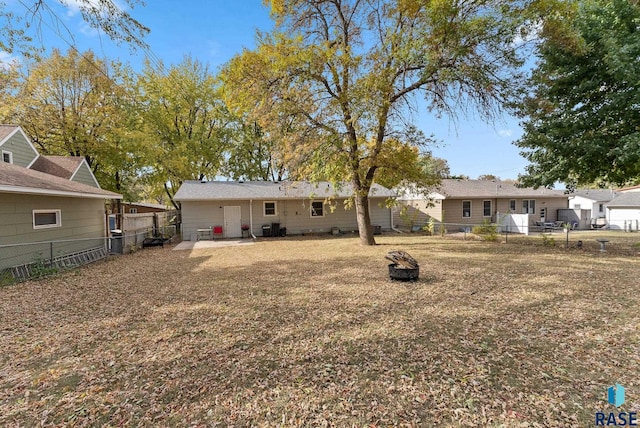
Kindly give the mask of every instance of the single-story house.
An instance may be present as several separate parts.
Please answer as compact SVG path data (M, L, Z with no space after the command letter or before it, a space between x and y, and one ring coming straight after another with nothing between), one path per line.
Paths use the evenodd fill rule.
M183 236L185 240L196 239L211 232L211 237L216 235L228 238L241 237L244 228L255 236L283 234L328 233L332 231L357 231L357 224L355 208L346 207L344 202L353 196L352 186L348 184L336 187L327 182L313 183L301 181L284 181L280 182L258 181L185 181L173 197L181 203ZM391 210L385 206L385 201L396 195L388 189L374 184L369 194L371 222L381 230L389 230L391 226Z
M636 231L640 230L640 187L625 189L620 189L619 193L607 204L607 222L609 228L615 230Z
M0 265L0 269L30 263L34 257L32 251L37 245L22 245L18 247L12 245L64 240L69 242L58 245L52 250L51 245L45 246L40 245L43 259L55 252L56 257L89 250L93 248L104 248L107 231L105 212L105 199L120 199L121 195L101 189L84 158L41 156L19 126L0 125L0 150L2 157L0 164L0 245L13 247L4 247Z
M599 227L604 225L606 216L606 205L615 197L616 193L613 189L582 189L574 192L568 195L569 201L569 205L568 209L561 212L561 219L568 223L571 223L582 229L587 229L593 227Z
M435 224L445 224L448 230L456 230L475 225L480 225L487 221L493 223L500 222L500 216L507 214L518 215L526 215L528 227L546 223L548 224L558 221L558 210L568 207L568 199L564 191L541 188L536 189L518 187L511 182L484 180L445 179L426 197L410 193L399 196L399 206L394 209L394 226L401 228L409 228L413 226L422 226L432 219Z

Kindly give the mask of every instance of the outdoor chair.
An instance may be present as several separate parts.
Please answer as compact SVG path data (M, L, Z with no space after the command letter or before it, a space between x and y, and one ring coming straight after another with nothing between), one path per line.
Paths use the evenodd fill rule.
M214 226L213 229L213 238L215 239L216 237L221 238L223 237L223 227L221 226Z

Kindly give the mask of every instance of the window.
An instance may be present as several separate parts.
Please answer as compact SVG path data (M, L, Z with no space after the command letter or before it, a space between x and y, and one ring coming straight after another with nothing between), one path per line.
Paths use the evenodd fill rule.
M276 202L264 202L264 216L275 216L277 212L276 211Z
M130 208L129 211L129 213L136 214L137 212L137 208Z
M522 213L525 214L535 214L535 200L523 200L522 203Z
M599 204L599 212L602 213L604 212L604 206L603 204Z
M483 217L491 217L492 213L492 201L490 200L486 200L484 201L483 202Z
M572 208L577 209L581 209L581 204L574 204L574 207Z
M467 218L471 217L471 201L462 201L462 216L463 218Z
M324 216L323 207L323 202L321 201L312 201L311 206L311 217L322 217Z
M510 200L509 203L509 210L511 213L515 213L516 211L516 200Z
M33 210L33 229L39 229L48 228L61 227L61 210Z
M12 164L13 163L13 159L12 152L2 150L2 160L3 162Z

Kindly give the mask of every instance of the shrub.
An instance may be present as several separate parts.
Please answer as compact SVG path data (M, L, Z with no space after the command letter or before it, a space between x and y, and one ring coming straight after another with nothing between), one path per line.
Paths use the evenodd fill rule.
M555 246L555 239L549 235L542 233L541 236L543 244L543 246Z
M429 235L433 235L435 230L434 227L435 227L434 220L431 216L426 224L422 228L424 232L425 232Z
M497 240L498 235L497 230L497 225L489 222L489 220L484 220L483 225L474 226L472 230L473 233L481 236L485 241L489 241L493 242Z
M414 207L403 206L400 211L399 215L405 227L408 227L411 232L413 232L413 228L418 216L419 211L413 208Z

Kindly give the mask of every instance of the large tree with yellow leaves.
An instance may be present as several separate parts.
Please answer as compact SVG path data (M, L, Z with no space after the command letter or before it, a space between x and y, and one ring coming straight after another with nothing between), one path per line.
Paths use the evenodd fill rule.
M537 2L505 0L499 1L453 0L271 0L269 4L276 26L272 33L258 35L258 47L252 51L247 50L230 61L223 74L228 104L236 111L251 112L264 128L282 123L287 118L295 118L295 127L271 131L281 133L282 155L305 165L306 176L350 182L353 186L360 238L362 245L375 245L369 211L369 193L374 182L389 182L389 174L402 178L419 172L421 148L428 139L412 127L409 113L420 97L426 102L426 110L435 115L472 112L488 119L494 118L518 81L518 69L522 65L517 41L528 28L538 28L535 13L545 6Z

